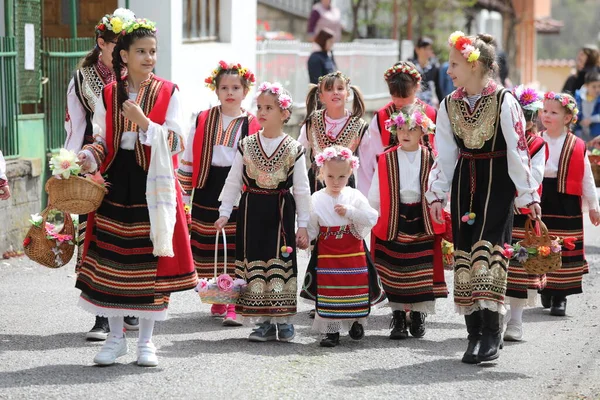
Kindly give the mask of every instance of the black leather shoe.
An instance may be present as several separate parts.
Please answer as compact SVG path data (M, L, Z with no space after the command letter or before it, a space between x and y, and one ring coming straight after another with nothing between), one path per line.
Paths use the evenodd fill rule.
M481 343L479 349L477 359L481 362L491 361L497 359L499 356L499 352L502 340L500 321L500 314L486 309L487 310L483 310L483 326Z
M128 317L124 317L124 327L129 331L135 331L139 330L139 318L137 317L132 317L126 316Z
M392 320L390 326L392 329L389 338L393 340L399 340L408 338L408 334L406 322L406 313L402 311L394 311Z
M567 298L563 296L555 296L552 298L552 302L550 311L550 315L557 316L565 316L566 312Z
M340 335L339 333L336 333L332 334L326 334L325 338L321 340L320 345L322 347L334 347L338 345L339 343L339 339Z
M361 340L364 336L365 334L363 326L357 321L355 321L351 327L350 331L349 332L349 336L354 340Z
M479 364L478 355L479 349L481 341L482 319L481 311L476 311L469 315L465 315L465 320L468 333L468 345L466 350L463 356L461 362L469 364Z
M316 314L316 310L315 309L311 309L313 310L310 310L308 315L310 319L314 319Z
M425 322L426 314L421 312L417 312L411 311L410 314L411 323L409 329L412 336L416 338L422 338L425 334L426 330L425 326Z
M540 297L541 297L541 301L542 307L546 309L551 307L552 300L552 296L544 294L541 294Z

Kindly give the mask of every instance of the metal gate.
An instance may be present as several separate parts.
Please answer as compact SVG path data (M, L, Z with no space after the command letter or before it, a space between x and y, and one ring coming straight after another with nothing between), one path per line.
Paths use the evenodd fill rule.
M17 123L18 107L17 74L16 70L17 56L15 37L0 37L0 82L3 82L0 86L0 148L5 156L17 156L19 152Z

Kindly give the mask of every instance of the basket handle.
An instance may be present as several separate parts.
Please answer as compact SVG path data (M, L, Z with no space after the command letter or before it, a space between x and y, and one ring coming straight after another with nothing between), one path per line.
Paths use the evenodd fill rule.
M217 278L218 260L218 250L219 238L219 234L220 232L223 240L224 248L224 273L227 273L227 241L224 229L219 230L221 231L217 230L216 235L215 245L214 260L214 276L215 282Z
M548 230L546 226L541 219L536 219L536 224L534 227L533 221L529 217L525 223L525 237L524 239L525 243L531 243L532 237L542 237L549 240L549 235Z

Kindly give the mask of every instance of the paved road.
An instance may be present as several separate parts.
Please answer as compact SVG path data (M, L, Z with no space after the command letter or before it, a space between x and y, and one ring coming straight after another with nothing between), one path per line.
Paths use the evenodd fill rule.
M464 321L454 313L451 299L438 302L438 313L428 319L428 331L425 338L400 341L388 341L389 309L376 309L369 321L366 338L358 343L344 337L341 345L331 350L318 347L319 336L311 332L306 305L299 306L302 311L296 319L297 337L293 343L248 343L249 327L225 328L209 316L209 307L201 304L193 291L173 295L169 321L157 324L155 337L160 364L159 368L141 368L135 365L135 333L129 336L130 353L112 367L94 367L92 361L101 344L84 341L84 332L91 327L92 317L76 307L78 292L74 287L73 265L52 271L23 259L0 262L0 399L74 398L149 399L168 397L206 399L223 398L274 399L365 399L369 398L412 399L593 399L600 397L600 228L592 228L587 222L586 249L592 272L584 280L584 294L570 297L566 318L553 317L540 308L525 310L525 342L507 345L496 363L475 366L462 364L459 359L466 346Z

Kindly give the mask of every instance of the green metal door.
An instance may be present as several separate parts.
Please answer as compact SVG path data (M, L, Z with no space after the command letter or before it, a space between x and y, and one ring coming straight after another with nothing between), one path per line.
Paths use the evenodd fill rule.
M40 102L42 94L41 87L41 27L42 23L41 14L42 5L40 0L15 0L14 17L15 15L14 33L16 38L18 55L18 67L19 104L31 103L36 104Z

